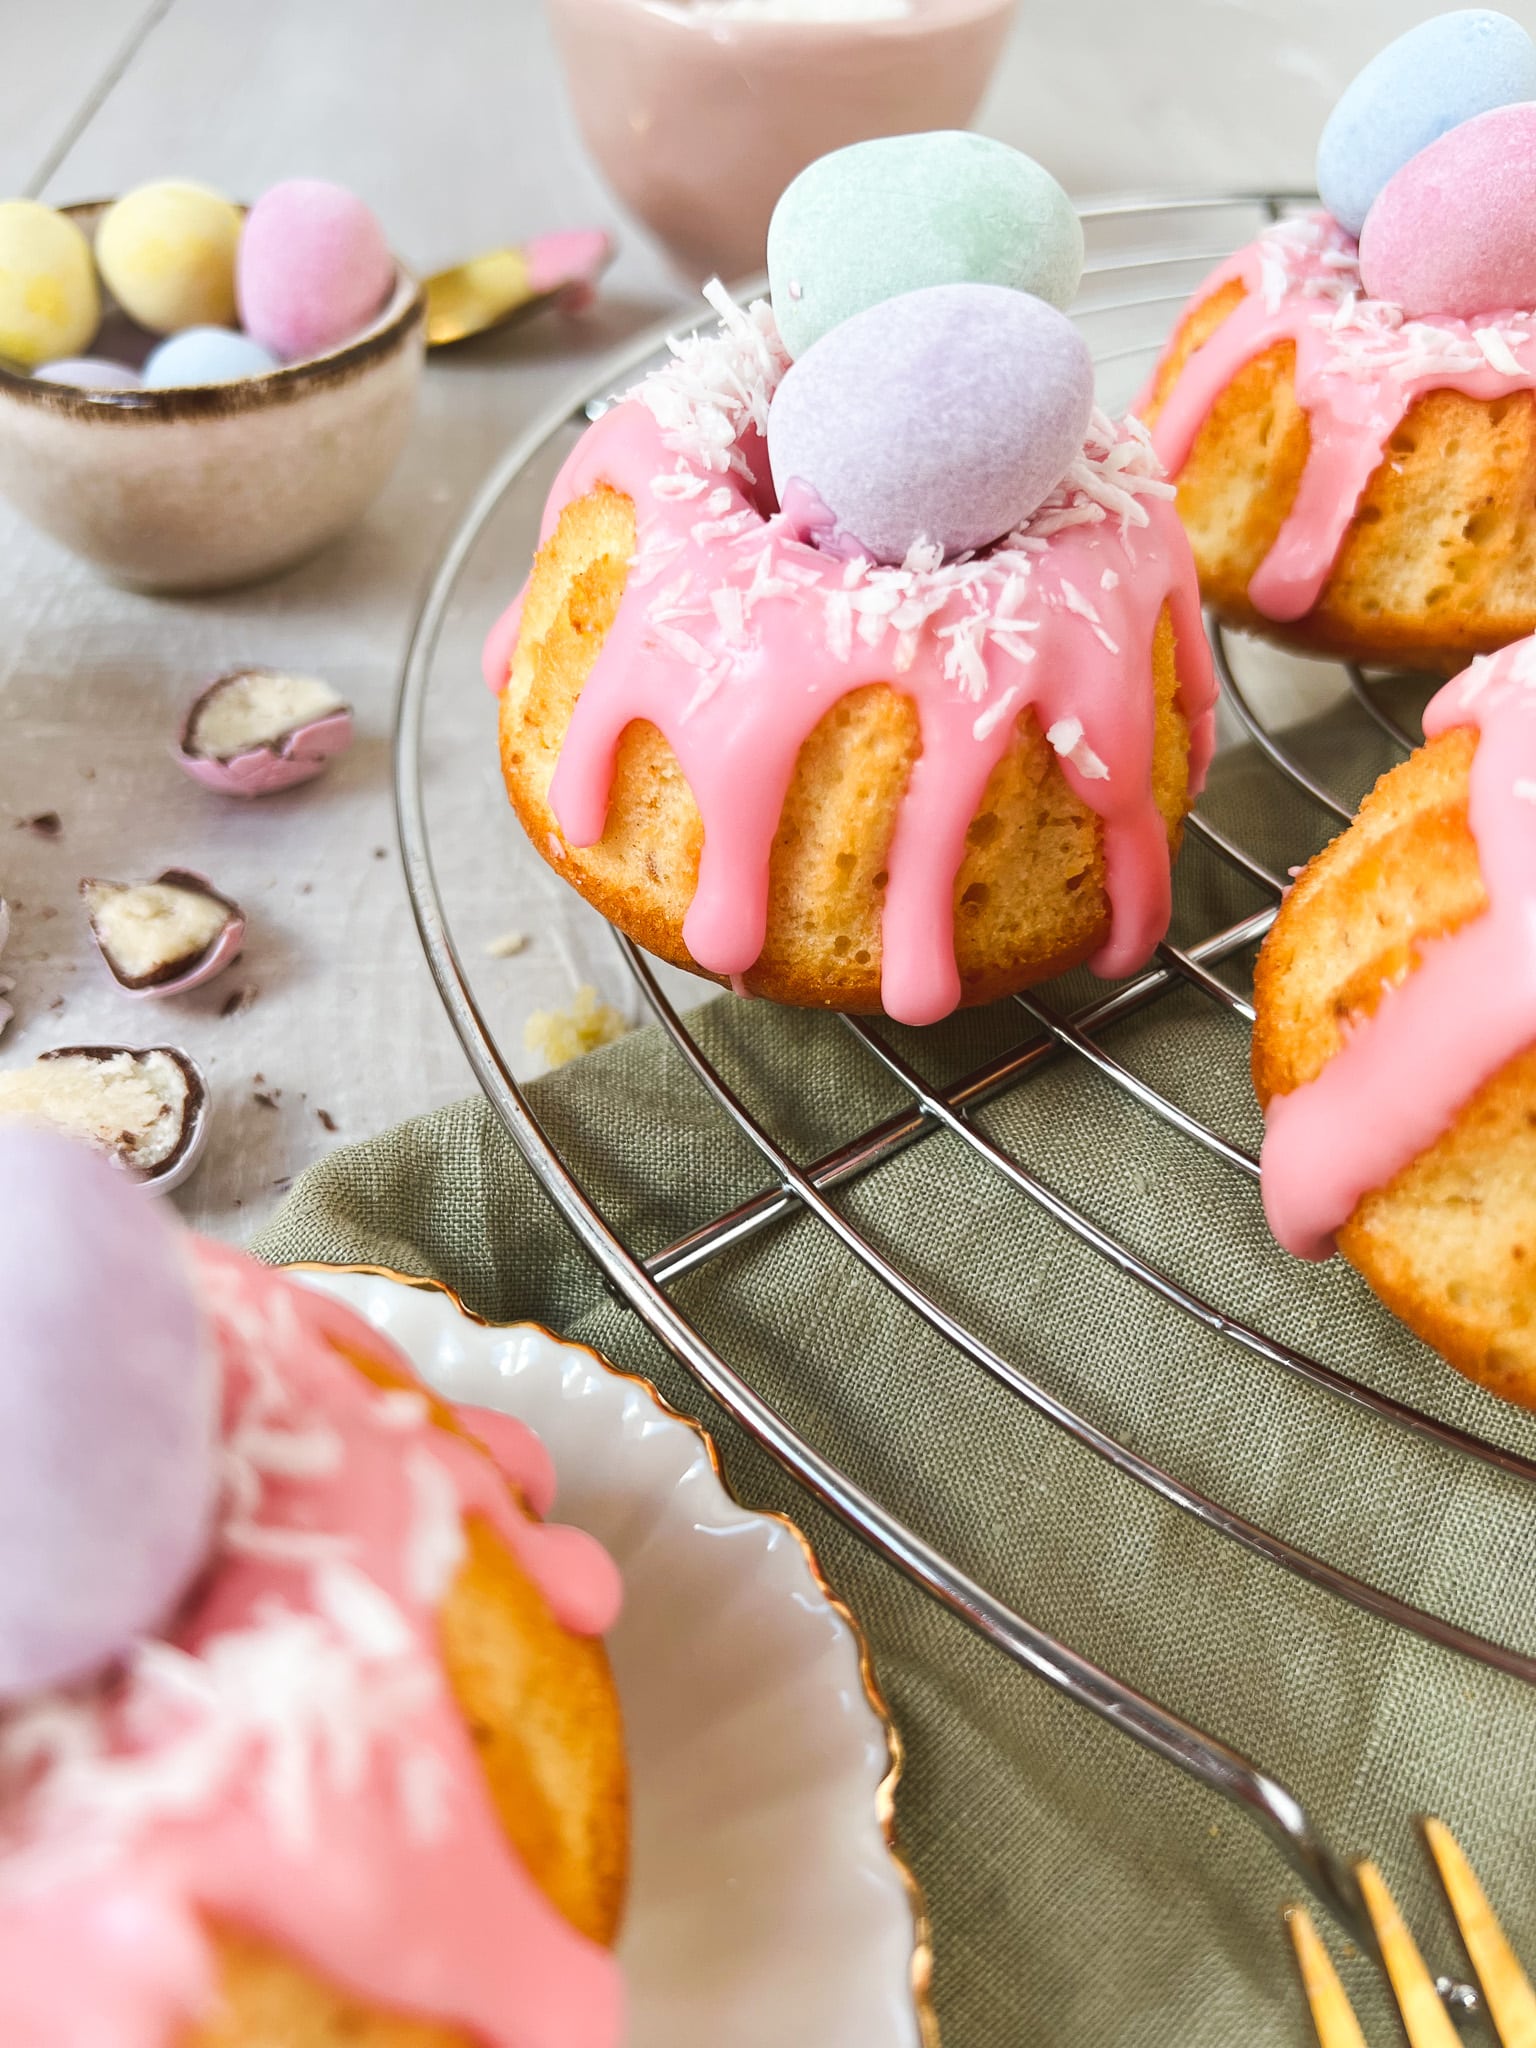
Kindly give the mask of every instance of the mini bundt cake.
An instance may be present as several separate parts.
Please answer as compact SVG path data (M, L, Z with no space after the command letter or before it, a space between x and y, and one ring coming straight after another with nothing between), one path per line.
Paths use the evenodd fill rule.
M616 1568L590 1537L540 1522L553 1494L553 1471L537 1439L504 1416L448 1409L417 1384L405 1360L351 1312L234 1252L175 1234L160 1212L103 1161L48 1132L13 1126L0 1135L0 1204L40 1200L83 1232L34 1282L7 1277L7 1508L0 1512L0 1569L25 1539L31 1582L0 1594L0 2038L15 2048L610 2048L621 2040L623 1991L613 1954L628 1864L626 1772L618 1701L600 1640L620 1598ZM34 1222L21 1231L36 1268L43 1241ZM104 1419L81 1424L82 1390Z
M1254 1083L1267 1117L1261 1169L1266 1210L1279 1242L1302 1257L1325 1257L1336 1245L1390 1308L1459 1370L1508 1399L1536 1408L1536 644L1528 640L1474 664L1436 696L1425 715L1426 745L1381 779L1352 824L1299 875L1259 956L1255 982Z
M1536 328L1527 312L1478 319L1404 319L1402 309L1365 295L1354 240L1326 216L1279 223L1215 274L1185 314L1141 403L1160 457L1178 484L1178 508L1193 547L1203 597L1227 622L1312 650L1370 662L1450 669L1536 629Z
M1204 599L1226 620L1316 652L1449 672L1536 629L1536 44L1517 21L1488 9L1461 9L1425 20L1379 52L1350 83L1327 120L1317 151L1317 186L1325 212L1278 222L1221 268L1197 291L1141 401L1194 547Z
M1139 968L1167 928L1172 854L1211 753L1213 684L1190 554L1144 433L1096 414L1056 487L1004 540L953 556L920 541L894 561L830 541L777 505L765 451L774 394L858 323L831 331L791 371L766 304L745 315L724 301L719 332L676 345L676 357L587 430L554 487L530 584L487 643L487 678L500 692L500 754L507 792L536 849L590 901L648 951L759 996L925 1023L1085 961L1113 976Z

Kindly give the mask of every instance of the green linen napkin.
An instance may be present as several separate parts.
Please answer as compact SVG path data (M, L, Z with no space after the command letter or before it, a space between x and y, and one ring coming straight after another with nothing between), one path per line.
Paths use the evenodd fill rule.
M863 1624L909 1752L898 1824L934 1915L937 2007L948 2048L1263 2048L1311 2040L1279 1916L1298 1888L1265 1839L1239 1814L1016 1668L876 1558L745 1439L601 1283L484 1104L475 1099L334 1155L304 1177L256 1248L268 1259L373 1263L446 1281L487 1318L534 1318L647 1376L713 1430L738 1495L794 1515ZM764 1396L858 1481L1025 1615L1258 1761L1297 1792L1337 1848L1378 1857L1437 1968L1457 1955L1410 1818L1433 1809L1460 1835L1519 1951L1536 1965L1536 1694L1368 1618L1208 1532L1063 1437L930 1332L815 1222L800 1216L679 1281L678 1303ZM1504 1642L1536 1648L1536 1493L1359 1414L1202 1329L1083 1247L948 1135L933 1135L838 1195L860 1227L1025 1371L1112 1432L1233 1508L1368 1580ZM1143 1112L1077 1060L1061 1056L980 1116L986 1129L1048 1183L1209 1299L1357 1377L1468 1428L1536 1454L1536 1422L1465 1383L1404 1332L1341 1263L1304 1267L1273 1247L1253 1185ZM763 1167L652 1028L536 1084L536 1109L621 1236L653 1250L767 1183ZM717 999L694 1019L703 1047L802 1162L905 1104L835 1018ZM1241 1026L1198 995L1181 993L1112 1031L1115 1055L1250 1150L1260 1137ZM1283 869L1333 828L1247 749L1221 761L1205 810ZM1021 1012L1007 1004L896 1040L929 1075L955 1075L1022 1034ZM1388 759L1353 714L1309 727L1303 749L1322 779L1353 801ZM1181 857L1179 930L1188 937L1260 905L1194 841ZM1399 2038L1370 1964L1342 1965L1373 2043ZM1052 1000L1082 1000L1093 984L1082 976Z

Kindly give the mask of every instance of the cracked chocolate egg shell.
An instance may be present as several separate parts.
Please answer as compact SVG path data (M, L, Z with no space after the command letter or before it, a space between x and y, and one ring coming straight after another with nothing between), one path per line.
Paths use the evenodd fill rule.
M200 691L185 716L177 749L177 761L190 776L220 793L254 798L285 789L315 777L350 744L354 732L351 708L328 682L304 674L252 667L223 675Z
M173 869L142 885L87 879L80 884L93 938L106 964L123 990L130 995L168 995L191 989L215 977L237 957L245 938L246 920L238 906L194 871Z
M145 1188L167 1193L188 1179L207 1144L209 1096L201 1070L185 1051L165 1046L140 1049L97 1045L63 1047L42 1055L28 1066L0 1071L0 1127L15 1121L40 1124L93 1146Z

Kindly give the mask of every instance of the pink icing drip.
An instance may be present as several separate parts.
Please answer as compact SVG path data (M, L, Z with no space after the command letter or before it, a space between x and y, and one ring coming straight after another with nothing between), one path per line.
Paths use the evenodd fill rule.
M1482 401L1536 388L1536 329L1529 314L1491 315L1488 326L1440 316L1405 323L1400 309L1362 298L1355 242L1325 214L1306 222L1289 223L1242 250L1204 283L1196 305L1236 279L1246 294L1182 367L1152 428L1153 443L1170 474L1178 475L1216 399L1246 364L1283 341L1295 343L1295 395L1308 417L1311 447L1295 500L1272 548L1250 580L1248 595L1258 612L1279 622L1300 619L1317 604L1362 496L1412 403L1432 389L1450 389ZM1497 368L1484 351L1483 335L1504 365ZM1148 405L1151 385L1137 404Z
M1171 505L1150 499L1141 529L1105 519L1058 530L1032 555L1017 639L1029 636L1025 658L984 639L969 687L945 674L946 637L964 622L978 585L955 595L917 631L904 670L885 629L866 639L850 620L846 645L834 649L825 624L827 600L864 589L869 573L804 544L785 515L764 518L747 479L713 473L707 519L697 501L657 492L680 468L649 409L633 399L612 409L584 435L553 486L542 528L547 540L565 506L605 482L635 504L640 555L665 566L631 581L575 708L551 788L550 803L568 843L589 846L603 836L617 744L632 721L651 721L670 742L704 820L704 845L683 938L706 971L738 979L756 962L765 940L770 852L800 748L821 718L849 691L883 681L904 692L918 709L922 743L890 847L882 929L882 1005L896 1020L919 1025L947 1016L962 995L954 951L953 887L988 777L1009 746L1018 714L1032 706L1043 730L1076 720L1083 744L1061 763L1070 787L1104 822L1111 931L1091 964L1106 977L1135 971L1165 933L1171 904L1166 834L1152 795L1151 647L1163 603L1170 604L1182 675L1180 702L1191 728L1190 787L1200 789L1212 746L1214 686L1188 548ZM767 587L752 598L747 631L703 608L682 627L697 655L681 654L656 590L748 591L755 564L766 559ZM504 682L518 606L493 629L484 664L492 684Z
M466 2029L490 2048L614 2048L622 2030L622 1987L615 1959L575 1931L544 1898L504 1839L469 1732L442 1678L437 1609L455 1560L438 1552L433 1591L423 1585L417 1486L440 1495L428 1523L482 1516L514 1552L569 1627L604 1628L617 1613L617 1575L608 1557L579 1532L531 1524L514 1504L497 1464L532 1498L548 1502L552 1477L544 1451L515 1422L494 1418L494 1464L476 1446L432 1425L408 1397L381 1393L319 1341L322 1332L378 1355L389 1347L350 1313L218 1246L197 1245L197 1266L219 1339L226 1380L226 1440L233 1454L257 1404L262 1428L330 1439L336 1455L262 1466L258 1549L238 1540L232 1509L208 1586L170 1640L213 1670L222 1647L281 1622L327 1614L324 1571L345 1568L394 1616L375 1662L342 1631L370 1704L385 1686L409 1684L347 1772L324 1744L300 1761L308 1824L285 1834L270 1793L294 1781L253 1739L211 1792L174 1811L162 1806L120 1838L94 1809L28 1824L27 1782L0 1800L0 2040L20 2048L169 2048L215 1995L202 1915L253 1931L380 2008L423 2014ZM131 1760L160 1747L130 1715L156 1704L162 1742L186 1733L177 1709L133 1670L118 1696L60 1701L101 1729L109 1752ZM332 1562L276 1552L275 1543L332 1544ZM27 1858L67 1859L27 1878ZM335 1732L344 1752L352 1724Z
M1430 738L1461 725L1476 725L1481 735L1470 774L1469 815L1489 904L1486 911L1456 931L1422 945L1417 967L1358 1022L1318 1077L1269 1104L1261 1163L1265 1211L1278 1242L1301 1258L1329 1257L1334 1235L1366 1193L1383 1187L1446 1131L1460 1108L1510 1060L1536 1042L1536 641L1526 640L1477 662L1437 693L1425 713L1424 730Z

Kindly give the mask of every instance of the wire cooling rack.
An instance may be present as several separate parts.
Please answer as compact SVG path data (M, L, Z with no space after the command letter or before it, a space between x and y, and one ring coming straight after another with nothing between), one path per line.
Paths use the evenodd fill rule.
M1112 1467L1229 1541L1390 1625L1531 1684L1536 1660L1381 1590L1225 1507L1106 1432L1024 1373L869 1237L832 1199L838 1189L937 1133L950 1133L998 1177L1117 1270L1229 1344L1456 1457L1473 1459L1526 1482L1536 1480L1536 1462L1412 1408L1223 1310L1068 1201L978 1125L974 1113L1054 1060L1082 1061L1236 1176L1256 1177L1257 1159L1123 1065L1105 1040L1112 1025L1187 989L1248 1025L1252 1005L1214 970L1246 961L1272 922L1287 878L1197 813L1188 829L1259 895L1258 909L1183 946L1161 945L1154 966L1068 1013L1037 989L1016 997L1020 1041L945 1086L928 1082L878 1023L842 1020L861 1048L904 1093L907 1106L808 1165L795 1161L706 1055L668 993L669 977L622 937L618 947L644 1001L717 1109L756 1150L772 1184L663 1249L642 1255L621 1239L545 1130L513 1075L448 913L424 788L435 750L461 743L489 757L482 704L475 734L458 743L427 716L430 677L454 608L484 627L505 599L508 555L498 555L499 584L475 592L473 558L498 519L520 530L522 550L560 458L607 392L626 387L661 351L654 334L517 444L496 469L445 558L416 625L401 685L396 761L399 826L412 904L434 979L478 1081L546 1192L611 1284L665 1346L765 1449L878 1551L1020 1665L1243 1808L1268 1834L1317 1898L1366 1948L1374 1946L1349 1865L1322 1840L1297 1798L1248 1758L1103 1670L1005 1604L897 1518L798 1434L679 1308L671 1284L798 1212L810 1216L955 1350ZM1304 197L1299 194L1112 203L1083 209L1089 257L1076 314L1094 350L1103 402L1123 406L1151 366L1179 307L1209 267ZM1210 626L1229 715L1328 826L1348 820L1352 808L1314 778L1241 681L1232 646ZM1358 711L1392 747L1406 751L1416 740L1367 676L1350 667L1344 679ZM488 761L486 801L501 801L494 761ZM461 689L475 687L466 661Z

